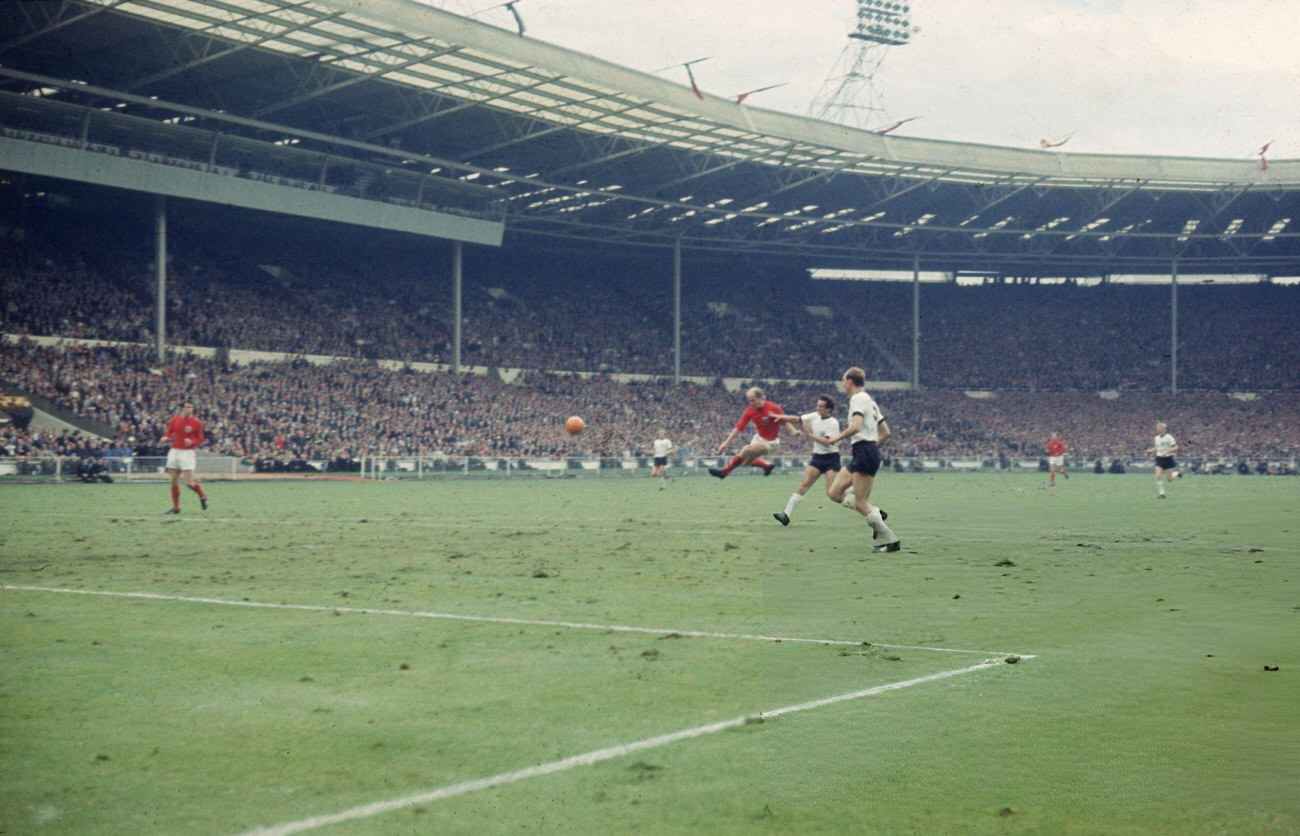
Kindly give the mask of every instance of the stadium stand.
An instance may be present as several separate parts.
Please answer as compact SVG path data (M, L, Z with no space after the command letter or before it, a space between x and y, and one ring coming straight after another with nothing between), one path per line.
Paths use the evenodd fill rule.
M451 362L448 277L428 276L428 266L382 260L353 265L332 263L280 243L261 257L194 248L174 255L169 292L169 341L175 344L416 362ZM1025 285L964 287L948 284L921 287L921 383L928 388L1158 391L1169 386L1169 289L1114 285L1094 287ZM796 271L695 276L683 291L682 374L763 379L835 380L848 354L860 354L875 379L907 379L908 371L896 358L911 358L911 287L895 285L815 281ZM671 304L667 284L640 270L554 270L539 281L532 268L509 265L465 280L463 359L467 365L667 376L673 372ZM87 254L73 259L34 254L23 266L5 268L0 329L5 333L148 342L154 329L150 267L120 244L95 251L96 240L74 240L44 251ZM1285 361L1300 349L1300 336L1292 325L1300 314L1300 291L1293 286L1188 286L1180 290L1180 389L1215 391L1300 390L1300 365Z
M911 287L885 283L829 282L752 265L733 274L713 270L690 281L683 293L682 373L708 381L672 386L671 288L648 270L617 270L602 262L551 267L541 281L532 266L493 262L466 278L463 360L467 366L527 370L517 378L389 370L374 361L447 364L451 359L448 287L410 259L363 253L355 262L323 256L313 243L273 237L251 251L222 245L219 236L176 248L169 273L169 342L218 350L211 360L175 353L162 365L153 351L152 272L140 244L102 224L43 224L46 236L6 248L0 331L8 335L0 378L87 418L106 422L141 455L148 455L175 403L187 395L204 405L216 451L278 470L307 459L349 468L361 455L559 457L597 454L644 454L655 427L663 426L685 451L708 455L734 419L740 397L722 387L721 378L765 381L772 399L794 412L808 408L849 363L865 364L874 380L905 380L911 352ZM1300 369L1282 358L1297 356L1300 288L1268 285L1183 287L1179 396L1168 395L1168 288L1142 286L1002 285L965 288L951 284L922 286L922 392L878 392L895 432L893 455L918 460L972 459L991 463L1037 457L1050 432L1063 432L1076 459L1125 459L1139 453L1154 421L1174 415L1204 461L1294 459L1300 455ZM85 458L76 439L63 432L2 430L11 456L40 451ZM339 357L341 362L320 367L302 360L236 366L228 357L238 349ZM593 427L619 428L621 439L565 436L556 417L581 412ZM23 336L112 341L114 346L38 347ZM622 375L656 376L659 382L617 383ZM597 373L590 381L563 375L569 372Z

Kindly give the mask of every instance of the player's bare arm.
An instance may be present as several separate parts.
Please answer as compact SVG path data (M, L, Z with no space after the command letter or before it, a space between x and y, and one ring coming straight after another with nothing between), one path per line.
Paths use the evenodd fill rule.
M799 430L802 435L816 442L824 444L826 443L824 439L815 434L807 425L801 422Z
M863 415L855 413L851 417L847 427L836 436L818 439L822 443L828 446L833 446L843 439L852 436L861 430L863 421Z
M877 446L883 446L892 434L886 421L882 419L882 420L878 422L878 429Z
M782 423L789 431L792 435L799 436L806 436L810 438L814 438L803 423L801 415L783 414L773 416L773 419Z

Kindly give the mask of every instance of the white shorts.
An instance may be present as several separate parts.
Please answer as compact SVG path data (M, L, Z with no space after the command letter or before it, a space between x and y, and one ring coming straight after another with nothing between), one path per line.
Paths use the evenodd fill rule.
M751 439L750 446L756 445L760 445L764 447L762 455L774 455L780 451L780 442L779 438L775 440L770 441L762 438L757 434Z
M1057 467L1064 467L1064 458L1063 454L1062 456L1049 456L1049 465Z
M166 466L166 470L193 471L196 469L196 452L193 450L183 450L172 448L167 455Z

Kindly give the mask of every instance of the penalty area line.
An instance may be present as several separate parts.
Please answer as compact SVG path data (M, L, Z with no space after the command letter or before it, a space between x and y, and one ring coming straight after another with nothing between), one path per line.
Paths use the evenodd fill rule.
M1033 658L1033 654L910 645L885 644L876 642L802 637L788 637L594 623L460 614L430 611L264 602L142 592L129 592L22 585L0 584L2 590L76 595L262 609L388 616L521 626L574 629L737 641L750 641L848 647L873 647L898 650L912 650L971 655Z
M324 814L286 823L243 831L237 836L284 836L350 821L355 821L410 807L591 765L677 742L701 737L744 725L753 721L793 714L894 691L930 682L971 673L1005 664L1007 659L999 657L965 667L900 681L695 727L592 751L557 760L491 776L462 782L427 791L362 805L334 813Z

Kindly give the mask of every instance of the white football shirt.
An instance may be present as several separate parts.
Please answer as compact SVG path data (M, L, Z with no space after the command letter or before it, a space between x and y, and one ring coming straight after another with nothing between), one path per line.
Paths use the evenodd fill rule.
M1176 442L1174 438L1171 434L1166 434L1154 437L1154 441L1155 455L1159 457L1168 456L1171 449L1176 446Z
M839 433L841 429L838 419L832 416L824 419L815 411L800 416L801 422L814 435L824 437L830 437ZM824 445L819 442L813 441L813 452L817 454L830 454L839 452L836 447Z
M656 457L667 457L672 448L672 442L666 438L654 439L653 446L653 455Z
M862 428L849 439L855 443L859 441L870 441L874 442L878 440L878 424L885 419L883 414L874 400L863 390L851 396L849 404L849 414L850 422L854 415L862 415Z

